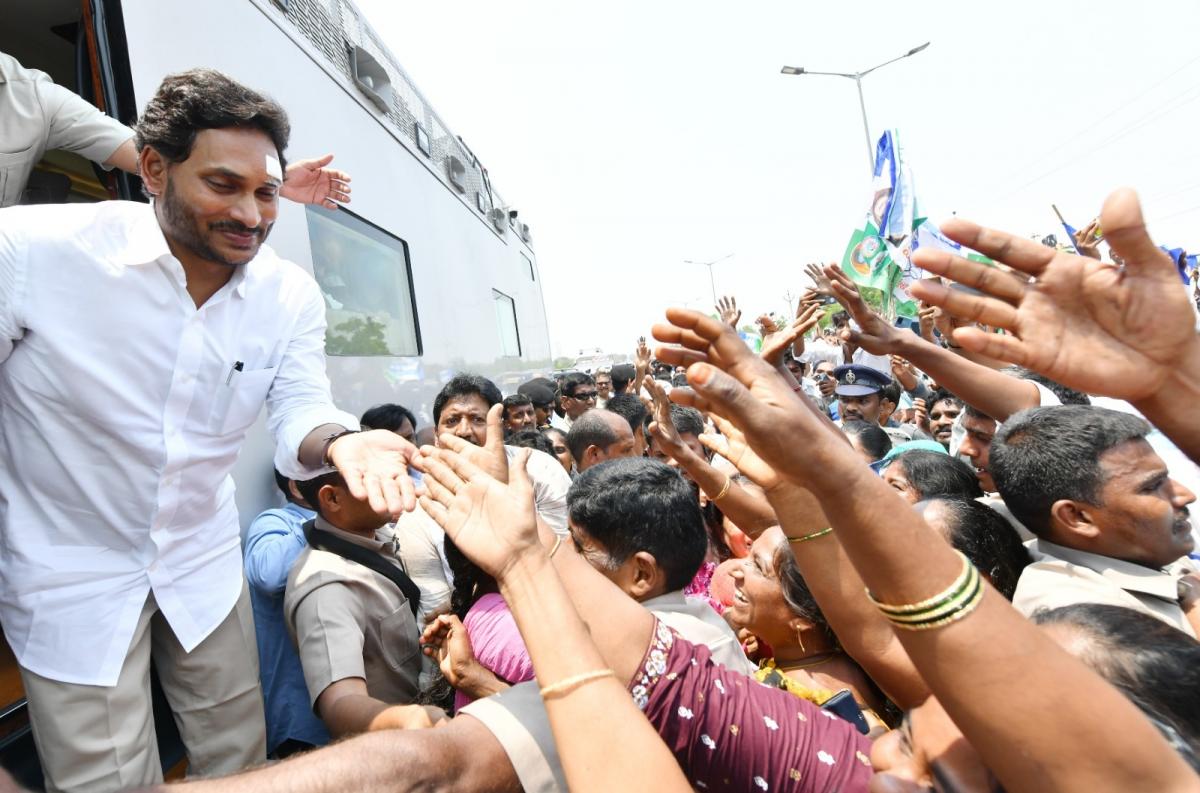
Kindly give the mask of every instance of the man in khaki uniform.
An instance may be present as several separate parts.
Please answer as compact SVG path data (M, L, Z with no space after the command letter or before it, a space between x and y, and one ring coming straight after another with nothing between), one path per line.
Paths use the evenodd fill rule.
M1200 627L1200 609L1195 609L1189 574L1194 569L1186 555L1194 549L1187 506L1195 500L1194 494L1169 477L1166 465L1145 439L1151 427L1143 420L1132 415L1085 404L1028 409L1009 418L996 433L990 448L990 474L1012 515L1037 536L1027 545L1034 561L1020 576L1013 603L1023 613L1081 603L1101 603L1127 607L1155 617L1195 637Z
M393 533L367 503L352 498L340 475L334 472L297 484L305 500L317 507L318 516L304 526L309 545L296 560L288 579L284 601L285 621L297 647L313 708L335 738L390 724L397 726L408 717L409 709L391 707L410 704L417 697L421 660L416 616L420 600L419 590L402 568L396 553L398 544Z

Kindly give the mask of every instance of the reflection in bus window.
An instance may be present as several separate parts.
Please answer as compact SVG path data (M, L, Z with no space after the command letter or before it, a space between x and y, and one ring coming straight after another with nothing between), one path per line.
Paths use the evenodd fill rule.
M507 357L519 357L521 353L516 314L515 304L512 298L500 292L492 289L498 336L501 348L501 355Z
M332 356L416 356L421 354L420 338L411 283L411 273L406 243L343 209L332 211L310 205L306 207L313 262L313 271L326 305L326 353Z

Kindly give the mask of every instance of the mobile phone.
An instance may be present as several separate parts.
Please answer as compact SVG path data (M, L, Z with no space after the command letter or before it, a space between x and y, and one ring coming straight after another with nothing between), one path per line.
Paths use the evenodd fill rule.
M870 728L861 709L855 700L851 691L847 689L843 689L821 705L821 709L828 711L849 722L863 735L869 734Z

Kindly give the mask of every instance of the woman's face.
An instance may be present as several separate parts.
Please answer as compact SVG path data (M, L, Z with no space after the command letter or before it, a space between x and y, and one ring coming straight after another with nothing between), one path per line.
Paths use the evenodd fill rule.
M908 480L903 464L899 462L892 462L882 471L882 478L910 504L916 504L920 499L920 495Z
M751 545L750 554L739 567L735 567L731 572L734 583L734 592L731 606L725 613L726 618L735 629L745 628L763 638L774 647L796 642L796 633L790 626L796 617L787 606L780 583L775 574L773 561L776 550L785 539L780 527L772 527L761 534Z
M546 432L547 437L550 439L553 445L554 455L567 472L571 473L573 465L573 460L564 434L556 430Z
M869 785L870 793L914 793L926 791L941 793L992 793L1000 788L997 782L982 760L941 706L936 697L930 696L923 704L907 712L901 727L882 736L872 745L871 758L876 773Z

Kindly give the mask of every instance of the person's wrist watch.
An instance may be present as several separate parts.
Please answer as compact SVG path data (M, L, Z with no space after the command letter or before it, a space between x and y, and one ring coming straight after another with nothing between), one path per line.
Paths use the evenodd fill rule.
M322 465L326 467L334 467L332 462L329 457L329 453L332 445L336 440L346 435L353 434L357 434L361 430L343 429L339 431L331 434L325 439L322 455Z

